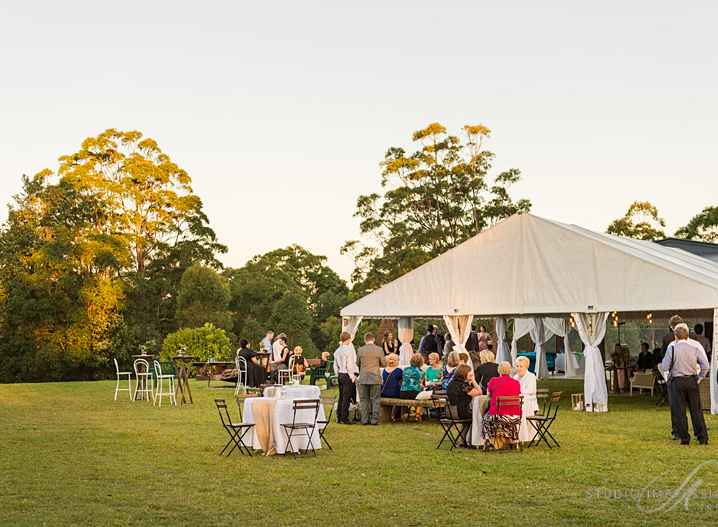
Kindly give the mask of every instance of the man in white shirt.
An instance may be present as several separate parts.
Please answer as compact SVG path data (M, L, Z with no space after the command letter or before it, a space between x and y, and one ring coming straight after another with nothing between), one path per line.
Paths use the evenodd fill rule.
M339 386L339 397L337 407L337 422L343 424L352 424L349 420L349 410L350 402L355 396L355 388L357 367L356 366L356 353L352 341L351 335L347 332L342 332L340 338L340 345L334 353L334 371L337 375Z
M261 348L261 351L272 354L273 349L273 343L272 343L274 336L274 331L269 329L266 333L265 337L261 340L260 344Z

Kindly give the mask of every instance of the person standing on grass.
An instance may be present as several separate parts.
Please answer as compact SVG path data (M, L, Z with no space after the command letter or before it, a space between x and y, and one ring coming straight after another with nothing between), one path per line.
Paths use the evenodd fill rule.
M272 353L273 346L274 330L268 330L265 335L265 337L261 340L260 345L260 351L267 353Z
M334 371L337 376L339 385L339 397L337 405L337 421L341 424L352 424L349 420L349 411L350 401L355 398L356 364L356 353L352 344L352 338L350 333L346 332L342 332L340 338L340 345L334 353Z
M683 323L683 319L678 315L673 315L669 320L669 333L664 336L662 342L662 356L660 368L661 370L666 371L662 364L666 357L668 348L675 340L674 329L678 324ZM672 400L673 396L672 391L672 384L670 374L667 373L663 375L666 379L666 383L667 397L669 405L672 409ZM671 435L673 440L678 440L679 438L677 425L674 412L671 412Z
M382 381L381 368L387 365L383 350L375 344L375 336L369 332L365 336L365 345L359 348L357 352L357 365L359 369L358 385L359 391L359 401L362 425L379 425L381 387Z
M701 445L708 445L708 436L701 406L698 384L702 381L709 372L710 368L705 351L700 343L689 338L689 330L687 324L681 323L674 328L676 340L669 345L661 367L667 372L672 386L671 403L672 421L676 423L678 437L682 445L688 445L690 441L686 413L686 405L690 411L694 435Z

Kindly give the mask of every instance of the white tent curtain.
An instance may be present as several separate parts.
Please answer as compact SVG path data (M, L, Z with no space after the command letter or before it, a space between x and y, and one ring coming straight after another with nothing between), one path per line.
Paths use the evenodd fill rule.
M355 338L358 328L362 320L363 316L348 316L342 318L342 331L345 331L349 333L353 339Z
M399 366L403 368L410 366L410 359L413 353L411 342L414 336L413 319L408 317L403 317L398 320L398 338L401 344L399 350Z
M532 324L532 319L524 318L515 318L514 323L513 334L511 348L511 363L514 364L516 360L518 351L517 347L517 343L519 339L530 332Z
M564 342L565 360L565 373L566 377L575 377L583 375L583 369L574 352L570 349L569 334L571 327L567 319L561 318L543 318L544 326L555 335L562 337Z
M499 363L503 361L511 361L511 356L508 344L506 340L506 330L507 322L505 318L501 317L495 319L495 327L497 336L496 357L496 362Z
M710 385L711 414L718 414L718 360L715 355L718 355L718 308L714 309L713 341L712 348L711 367L709 377Z
M471 323L473 319L473 315L444 315L443 319L448 329L454 343L454 349L457 351L466 351L465 345L471 330Z
M548 376L548 370L546 356L542 346L550 339L553 334L544 326L543 319L539 317L532 318L529 333L531 338L535 345L535 375L540 379Z
M602 342L606 333L606 323L608 316L607 312L600 313L574 313L573 315L579 335L584 345L585 366L584 385L584 404L587 410L591 410L595 412L604 412L608 410L607 404L608 398L604 365L598 345Z

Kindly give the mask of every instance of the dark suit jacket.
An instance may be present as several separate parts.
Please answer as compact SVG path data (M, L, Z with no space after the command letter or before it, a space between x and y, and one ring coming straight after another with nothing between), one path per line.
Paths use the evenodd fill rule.
M357 382L360 384L382 384L382 379L380 368L386 365L383 349L375 344L368 344L359 348L357 352L357 365L359 368L359 376Z

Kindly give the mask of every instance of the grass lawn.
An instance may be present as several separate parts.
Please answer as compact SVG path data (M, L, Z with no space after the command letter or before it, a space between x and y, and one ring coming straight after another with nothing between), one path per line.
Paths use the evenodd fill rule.
M567 400L553 429L563 448L532 448L519 453L435 450L441 429L434 423L405 423L372 427L331 425L328 434L335 450L322 449L316 458L217 456L226 439L211 400L217 396L232 399L233 389L208 389L205 383L193 382L194 406L153 408L150 404L122 399L113 403L114 381L0 385L0 525L290 525L294 524L423 526L438 525L622 525L715 525L718 517L718 416L705 417L713 435L711 445L682 447L669 439L669 413L644 395L611 397L608 414L571 413ZM696 486L685 510L683 501L671 510L656 510L702 462L710 460L691 480ZM581 391L581 382L553 380L548 384L568 394ZM642 489L649 489L649 496L637 501Z

